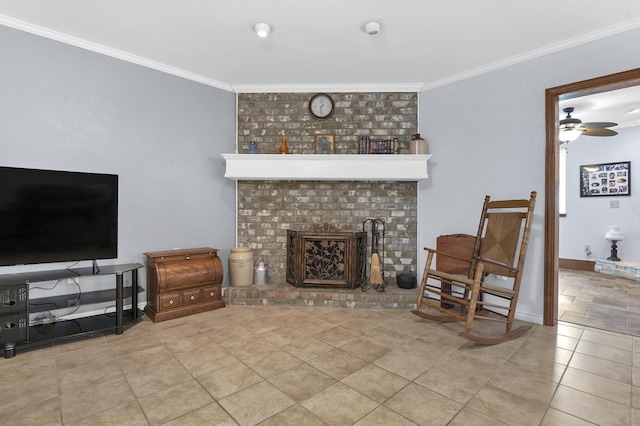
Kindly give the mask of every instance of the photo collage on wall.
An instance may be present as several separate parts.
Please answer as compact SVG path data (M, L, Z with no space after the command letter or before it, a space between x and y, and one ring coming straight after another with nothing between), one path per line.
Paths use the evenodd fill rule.
M631 195L630 162L622 162L618 163L610 163L587 165L580 166L580 179L581 197L604 196L626 196Z

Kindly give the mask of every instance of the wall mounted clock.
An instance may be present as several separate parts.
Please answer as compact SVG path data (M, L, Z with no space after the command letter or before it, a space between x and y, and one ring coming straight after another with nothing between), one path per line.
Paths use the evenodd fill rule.
M334 112L335 104L331 96L325 93L318 93L311 98L309 102L309 110L312 116L316 119L320 120L324 120L330 118Z

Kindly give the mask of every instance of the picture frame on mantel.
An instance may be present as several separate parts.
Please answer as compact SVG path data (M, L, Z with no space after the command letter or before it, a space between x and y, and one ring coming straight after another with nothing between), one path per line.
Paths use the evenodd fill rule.
M335 134L316 134L314 140L314 154L335 154Z
M607 163L584 165L580 165L580 197L586 197L609 196L631 196L631 165L629 160L625 162Z

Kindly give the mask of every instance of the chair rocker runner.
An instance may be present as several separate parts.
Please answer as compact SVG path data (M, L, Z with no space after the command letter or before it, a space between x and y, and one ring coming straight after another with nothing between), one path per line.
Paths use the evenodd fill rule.
M420 317L441 322L465 321L465 330L460 335L480 344L497 344L517 338L527 332L532 326L523 326L512 330L535 204L536 192L532 191L529 199L522 199L491 201L489 196L485 197L472 256L467 260L430 248L424 248L428 253L416 307L412 312ZM443 256L470 264L467 276L454 274L437 270L437 263ZM486 332L481 334L471 331L476 319L506 324L506 331L502 334L485 336ZM484 282L491 273L506 280L497 284ZM432 266L435 255L436 269Z

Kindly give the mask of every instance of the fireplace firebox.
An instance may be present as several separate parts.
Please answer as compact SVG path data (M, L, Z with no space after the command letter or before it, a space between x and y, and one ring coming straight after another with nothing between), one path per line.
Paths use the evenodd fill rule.
M295 230L287 230L286 281L297 287L314 287L357 288L367 281L366 271L367 239L366 231L345 231L333 226L326 224L309 231Z

